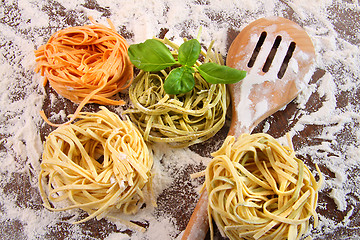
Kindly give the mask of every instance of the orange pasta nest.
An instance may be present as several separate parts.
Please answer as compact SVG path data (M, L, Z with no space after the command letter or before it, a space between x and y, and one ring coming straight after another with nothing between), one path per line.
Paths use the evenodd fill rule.
M47 43L39 47L35 52L37 64L35 72L40 72L44 79L44 85L49 81L51 86L55 89L57 93L79 105L73 117L74 119L86 103L95 103L103 105L122 105L126 102L122 100L117 101L110 98L120 91L127 88L131 83L133 76L133 67L127 54L128 45L125 39L117 33L113 24L108 20L110 28L96 22L91 18L93 25L87 25L67 28L54 33L50 38Z

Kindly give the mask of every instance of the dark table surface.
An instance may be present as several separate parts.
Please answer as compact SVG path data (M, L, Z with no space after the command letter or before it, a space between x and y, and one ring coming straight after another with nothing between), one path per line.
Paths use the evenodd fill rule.
M178 22L177 31L169 31L167 37L193 37L193 29L197 29L199 23L203 24L203 31L212 24L221 26L221 31L226 34L223 52L225 56L228 47L242 27L259 17L277 15L285 17L296 22L307 30L315 45L317 57L316 69L308 87L303 94L285 107L262 122L255 128L254 132L265 132L279 139L289 132L299 157L315 174L315 163L319 165L325 180L323 187L319 194L319 205L317 209L320 219L320 226L309 234L315 239L360 239L360 191L358 183L360 179L360 162L359 158L360 130L359 80L360 58L360 8L359 1L319 1L315 3L290 3L281 0L254 4L259 7L251 7L249 2L235 5L236 11L230 6L221 8L212 1L186 1L188 9L203 11L193 19L190 15L187 21ZM45 91L47 97L41 98L37 104L42 105L47 115L64 109L67 114L73 112L76 105L57 96L56 92L48 86L42 92L34 85L41 85L40 77L33 74L31 64L26 65L21 59L33 60L32 51L47 40L52 33L64 27L79 25L87 22L87 14L92 13L96 19L113 18L113 23L129 42L146 40L141 38L147 34L161 36L170 29L175 20L171 19L169 27L161 20L148 23L159 25L150 27L144 23L139 23L135 31L131 24L116 22L117 8L122 7L112 2L88 0L78 4L54 0L26 2L16 1L0 1L0 30L1 62L0 82L4 83L1 92L0 110L1 120L0 162L3 166L0 171L0 239L105 239L118 234L118 239L146 239L151 237L146 234L137 234L106 219L94 220L74 226L66 215L53 214L53 220L47 223L31 224L27 222L32 216L21 217L21 212L39 217L47 211L43 208L36 183L37 168L32 156L27 156L26 151L19 149L17 141L21 142L25 149L34 140L25 132L21 138L10 126L14 126L16 119L24 120L23 114L34 114L33 123L21 123L19 131L31 131L42 140L53 129L41 121L37 111L27 112L25 106L18 111L12 110L7 99L20 104L34 104L26 101L29 91L22 91L21 88L33 88L35 93L41 96ZM176 238L185 227L198 198L197 190L203 179L189 181L191 173L204 169L204 163L197 163L170 170L175 176L173 182L157 196L158 208L154 214L170 216L173 222L173 232L170 237L158 235L159 239L167 239ZM205 158L223 141L229 128L227 124L215 137L204 143L189 147L191 151ZM134 2L145 9L142 12L144 21L153 17L150 9L164 8L164 14L177 12L177 5L170 2L166 4ZM47 17L37 19L36 11L25 10L32 6ZM90 104L83 109L86 111L95 111L99 106ZM138 224L148 227L150 223L145 219ZM135 36L143 27L145 32L143 36ZM28 44L23 45L16 39L21 39ZM321 8L317 10L311 9L312 5ZM148 32L156 27L158 32ZM12 160L14 165L7 167ZM216 238L222 239L217 232ZM183 5L179 3L179 12ZM220 34L212 30L213 35ZM35 21L46 21L39 24ZM10 84L9 78L14 78Z

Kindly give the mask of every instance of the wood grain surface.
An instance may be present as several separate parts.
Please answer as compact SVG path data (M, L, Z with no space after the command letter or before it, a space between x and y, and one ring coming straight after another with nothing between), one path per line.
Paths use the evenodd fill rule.
M252 132L266 132L276 138L283 136L295 126L298 120L305 112L309 114L313 113L320 109L326 100L324 96L317 91L319 81L328 73L334 76L341 76L341 71L346 71L345 67L340 64L325 69L317 68L314 73L309 84L315 87L305 106L299 106L298 101L293 101L284 108L264 120ZM347 197L353 200L348 203L346 210L340 211L331 195L332 189L326 188L319 192L319 205L324 206L316 210L320 215L334 222L334 229L321 235L318 239L359 239L360 209L359 189L349 192ZM182 183L190 178L190 174L204 169L203 164L189 166L176 172L176 177L171 186L158 196L158 207L162 209L162 213L167 213L174 217L176 225L180 233L185 228L197 201L198 195L191 185L184 191ZM30 183L28 174L20 171L10 175L11 181L5 184L0 184L0 194L15 196L14 203L19 209L26 208L37 210L44 209L37 188ZM355 45L360 45L360 34L358 30L360 19L359 2L355 3L358 8L343 8L340 0L327 9L331 14L333 25L339 37L350 44ZM74 26L87 22L86 15L76 14L65 9L59 0L48 0L42 10L48 14L50 23L49 27L41 29L43 35L49 36L56 30L68 26ZM113 222L103 219L98 221L93 219L88 222L78 225L78 231L83 232L83 239L104 239L112 233L121 232L128 233L130 239L133 230L120 230ZM326 127L334 123L329 123L328 125L308 124L293 136L293 143L295 150L305 145L311 146L319 144L328 140L319 138L319 133ZM26 21L25 17L16 13L20 11L16 0L12 4L1 0L0 5L1 12L0 17L0 24L12 28L19 28L18 23ZM0 239L29 239L23 234L24 223L13 219L0 221ZM226 126L211 139L204 143L191 146L190 149L202 156L209 157L211 146L218 146L225 138L229 130L231 116L231 112L229 112ZM210 16L215 23L220 24L230 22L238 28L227 28L227 49L238 33L241 26L253 19L249 13L248 19L222 18L221 12ZM66 114L73 113L76 107L73 103L59 96L55 102L53 98L47 97L44 101L44 108L45 114L49 115L51 111L56 112L64 109ZM47 230L46 239L72 239L72 226L65 219ZM355 112L360 112L360 108L357 104L360 98L360 91L349 91L342 89L336 96L336 107L340 109L352 102L356 108ZM345 153L341 146L348 141L357 141L360 146L360 141L350 124L336 136L336 143L334 147L340 153ZM278 2L285 11L280 14L306 28L307 20L301 19L291 6L296 6L280 0ZM91 9L103 17L111 17L112 11L105 5L101 5L94 0L86 0L83 4L84 8ZM326 180L336 179L336 172L328 168L323 164L318 165ZM347 173L348 181L357 181L360 168L360 162ZM314 172L315 166L311 154L297 156ZM54 128L43 124L38 127L42 141ZM125 27L120 27L121 33L127 39L133 39L135 34ZM87 111L96 111L99 105L89 104L82 110ZM45 89L48 96L57 96L56 92L47 85ZM158 32L153 34L161 37L169 30L165 28L159 28ZM184 31L178 34L182 37L193 37L184 26ZM1 152L11 151L5 146L6 140L2 140L0 147ZM345 226L341 225L345 218L349 218L352 224ZM353 75L352 81L360 83L359 75ZM14 99L24 97L20 91L14 94ZM149 223L145 221L137 223L147 228ZM0 45L11 44L6 40L1 40ZM360 121L354 121L357 130L360 125ZM215 239L223 239L217 231ZM200 4L207 1L194 1L194 4ZM204 180L200 178L195 181L199 184ZM126 98L126 93L121 93L121 97ZM3 214L2 207L0 203L0 214ZM6 139L7 136L0 135L1 139ZM6 220L6 215L1 218ZM206 239L211 239L208 234ZM11 61L11 57L5 61ZM347 215L351 210L351 216Z

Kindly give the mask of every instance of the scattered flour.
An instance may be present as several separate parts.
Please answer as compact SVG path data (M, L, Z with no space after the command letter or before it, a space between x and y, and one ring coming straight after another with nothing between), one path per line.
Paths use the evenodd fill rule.
M205 44L214 39L218 50L225 56L227 48L227 34L229 30L239 31L248 23L260 17L273 16L291 17L307 30L315 46L317 68L326 72L317 82L312 82L295 101L298 109L289 120L289 133L294 139L311 125L319 126L316 131L310 133L307 139L295 145L298 155L310 158L312 162L327 170L324 174L325 182L320 194L319 206L320 226L310 234L315 240L334 234L340 239L342 228L352 229L354 234L343 238L358 236L360 190L358 184L360 177L353 172L360 172L360 102L359 98L360 68L360 1L330 0L279 1L275 0L259 1L246 0L242 1L189 0L179 1L141 0L137 1L95 0L78 1L68 0L14 0L1 2L0 10L0 150L0 239L58 239L64 237L70 239L174 239L181 234L176 220L164 205L158 209L147 206L136 215L127 218L148 225L147 231L127 234L125 225L100 220L100 229L71 224L81 213L77 210L66 212L51 212L43 208L37 188L37 175L39 171L42 146L39 129L44 124L39 114L43 104L45 92L41 77L33 72L35 65L34 49L46 42L50 35L61 28L88 23L88 15L105 24L109 17L118 30L126 32L129 43L138 43L159 34L168 28L166 36L180 43L183 37L197 36L200 26L202 27L201 40ZM202 168L210 159L199 155L188 149L170 149L166 145L156 144L154 148L154 191L156 197L166 199L165 193L173 188L179 174L192 165ZM198 190L201 181L189 180L182 182L184 186L180 194L187 195L186 185ZM344 217L337 218L326 210L331 201L336 205L338 213ZM270 119L263 126L264 133L271 130ZM310 99L318 97L318 104L309 107ZM66 116L62 111L51 116L58 119ZM298 70L293 62L294 71Z

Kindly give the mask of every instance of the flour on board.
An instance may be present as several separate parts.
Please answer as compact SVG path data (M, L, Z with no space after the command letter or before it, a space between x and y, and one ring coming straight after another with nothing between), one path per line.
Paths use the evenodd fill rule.
M274 0L260 1L245 0L241 1L215 1L199 0L169 1L156 0L152 1L142 0L133 3L110 0L75 1L66 0L39 1L14 0L1 2L0 11L0 86L0 187L0 236L6 238L10 236L19 239L38 239L56 237L61 233L73 239L130 239L122 224L100 220L99 236L95 236L91 228L71 224L82 212L74 210L65 212L51 212L42 208L37 186L37 178L42 150L42 142L39 131L44 125L39 113L45 98L45 93L40 76L34 73L35 63L33 52L37 47L46 42L50 35L61 28L88 23L88 15L106 25L106 18L110 18L117 30L125 33L129 43L141 42L165 31L167 37L180 44L183 37L197 36L200 25L203 29L199 40L206 45L213 39L218 50L225 56L227 47L227 34L229 30L239 31L244 26L257 18L274 15L294 18L310 35L316 50L316 67L325 71L324 76L315 83L310 83L295 102L299 108L290 119L288 132L294 138L309 125L321 126L317 132L310 133L308 142L301 142L295 146L298 154L305 157L310 155L311 161L329 170L325 175L325 183L321 192L336 204L337 210L345 216L340 219L332 219L326 215L327 202L319 202L320 224L318 230L312 231L311 236L315 239L321 238L324 234L339 231L343 228L359 229L351 220L353 215L358 214L359 208L355 209L356 199L360 199L360 193L357 184L360 180L359 176L350 175L351 171L359 171L360 119L360 102L356 94L359 85L360 67L359 45L360 41L359 23L360 9L358 1L278 1ZM155 164L154 175L155 196L165 202L180 200L166 195L171 189L173 182L180 181L176 176L190 170L190 165L197 165L192 171L205 166L210 158L201 156L188 149L170 149L165 146L155 146L154 151ZM160 203L158 209L147 206L135 216L127 216L130 219L148 226L148 231L131 233L131 239L175 239L181 234L176 218L171 214L171 210ZM189 179L183 182L184 186L191 186L198 191L201 181ZM306 105L313 96L322 101L310 108ZM66 118L63 111L53 114L51 119L61 119ZM263 132L271 129L271 118L264 123ZM342 105L337 104L340 93L347 98ZM294 61L290 66L294 72L299 71ZM176 190L183 195L188 195L186 188ZM344 24L339 19L339 13L343 13ZM54 96L50 96L52 105L56 100ZM117 108L118 113L122 112L122 108ZM341 28L342 23L349 27ZM59 231L66 228L66 233Z

